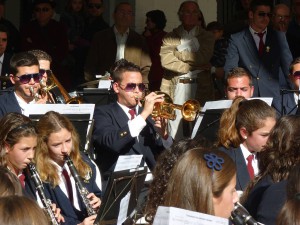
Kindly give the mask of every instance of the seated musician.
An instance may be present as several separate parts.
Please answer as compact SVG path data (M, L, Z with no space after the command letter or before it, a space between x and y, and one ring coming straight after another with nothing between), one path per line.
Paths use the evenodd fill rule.
M104 177L104 180L108 180L110 173L114 170L115 164L119 155L132 155L134 154L143 155L143 160L152 171L156 161L156 156L165 148L169 147L172 143L172 139L168 136L167 129L167 120L159 117L152 119L151 115L155 103L159 102L163 102L163 94L158 95L153 92L144 97L144 107L139 107L139 101L142 97L145 86L142 82L142 76L140 68L134 64L124 59L121 59L115 63L112 73L114 82L113 89L116 93L117 97L117 101L108 105L102 105L95 108L94 119L94 129L92 139L97 157L98 164Z
M39 104L46 103L48 97L42 97L37 94L39 90L40 86L39 82L42 77L39 70L39 62L35 56L27 52L16 53L11 59L10 64L11 69L10 80L14 86L13 91L0 96L0 119L7 113L12 112L24 113L24 108L26 104L30 104L35 103Z

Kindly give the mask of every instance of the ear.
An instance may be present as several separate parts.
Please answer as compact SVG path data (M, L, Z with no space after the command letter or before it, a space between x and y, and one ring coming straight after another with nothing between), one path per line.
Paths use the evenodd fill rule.
M15 75L11 74L10 73L9 78L12 84L13 84L17 83L15 81L14 76Z
M5 151L6 155L10 150L10 147L8 143L7 145L6 141L4 144Z
M249 19L253 19L253 17L254 13L251 11L248 12L248 17Z
M119 93L119 86L117 82L114 82L113 85L113 90L116 92L114 93Z
M249 136L249 134L245 127L241 127L239 131L239 132L242 138L243 136L243 138Z

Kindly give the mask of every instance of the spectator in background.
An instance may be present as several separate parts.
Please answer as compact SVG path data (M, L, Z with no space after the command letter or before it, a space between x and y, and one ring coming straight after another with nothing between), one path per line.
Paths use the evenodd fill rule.
M273 10L272 21L273 29L276 30L284 32L288 32L287 31L290 21L290 10L288 6L284 4L276 4Z
M11 54L19 51L20 49L21 38L19 30L8 20L4 18L5 10L5 4L6 0L0 0L0 25L4 25L7 29L8 32L7 32L9 40L8 44L7 42L7 47L6 52L11 53Z
M104 75L108 70L108 73L115 62L121 59L125 59L128 61L133 63L142 69L143 83L148 84L148 75L151 64L151 60L149 56L147 43L142 36L130 28L134 20L134 12L130 3L123 2L116 5L113 15L115 23L113 27L96 33L93 39L85 65L85 79L88 81L95 80L95 75Z
M69 0L66 5L65 10L61 15L60 21L64 23L67 27L68 31L69 49L68 59L67 63L71 73L73 77L72 78L73 88L79 84L84 82L84 75L83 69L88 47L89 47L90 42L82 37L84 33L85 25L85 19L86 15L85 13L86 7L85 0Z
M300 44L299 46L300 40L300 0L292 0L291 9L292 9L293 17L289 25L286 35L289 46L292 53L293 58L300 57Z
M54 0L35 0L33 4L35 19L26 24L21 28L22 44L22 49L27 51L29 50L38 49L42 50L46 52L52 57L53 61L52 65L52 69L57 78L61 82L65 89L70 90L71 88L71 76L66 66L65 67L68 50L68 42L67 29L65 25L52 19L54 11L55 5L56 5Z
M181 24L171 32L164 37L160 53L162 65L165 71L161 86L161 90L171 96L175 104L182 104L189 99L197 99L202 106L209 100L214 100L214 90L213 83L210 72L206 68L213 54L214 42L213 34L205 30L199 25L199 21L201 13L199 6L196 1L185 1L179 6L178 14ZM176 109L176 120L172 121L169 121L169 128L170 134L175 140L179 140L185 137L189 137L192 123L184 122L180 111Z
M216 21L212 21L214 22L209 23L206 28L208 31L212 32L215 38L215 41L213 57L211 58L209 68L211 72L214 83L215 88L217 91L215 98L217 99L221 99L225 96L224 89L224 81L223 83L224 76L224 72L223 68L225 63L225 57L227 53L228 41L228 39L223 36L224 32L224 28L223 28L222 24Z
M0 77L0 85L1 90L5 90L5 89L10 87L13 86L9 78L10 70L10 60L12 56L12 52L7 51L6 52L9 39L8 40L9 36L7 27L6 27L0 23ZM0 7L1 9L1 4Z
M87 40L91 43L94 35L99 31L109 28L109 26L104 20L102 16L104 9L103 0L87 0L87 17L86 19L84 33L83 31L82 37Z
M146 13L146 25L145 30L143 34L146 38L147 43L149 48L149 52L152 64L148 75L149 85L149 91L160 91L161 82L163 75L164 71L161 64L161 59L159 54L162 43L162 40L166 33L164 30L167 21L164 12L160 10L153 10Z

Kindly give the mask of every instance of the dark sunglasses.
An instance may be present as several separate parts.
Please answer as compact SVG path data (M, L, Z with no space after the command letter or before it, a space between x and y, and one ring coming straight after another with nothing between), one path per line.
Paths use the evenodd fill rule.
M39 83L42 76L40 73L36 73L32 74L26 74L19 76L14 76L17 77L22 84L26 84L30 82L31 79L33 79L35 83Z
M122 87L121 89L126 91L129 92L135 90L138 85L139 90L143 92L146 88L146 87L144 83L128 83L127 85L126 83L124 90ZM121 84L118 85L121 87Z
M39 70L41 75L45 74L46 72L47 76L51 76L52 74L52 70L49 70L41 69Z
M293 74L294 77L299 79L300 77L300 71L295 71Z
M35 12L48 12L51 10L48 8L35 8Z
M100 9L102 6L102 4L89 3L88 6L88 8L92 9L93 8Z
M264 17L268 16L269 18L272 17L272 13L260 12L259 11L258 16L263 17Z

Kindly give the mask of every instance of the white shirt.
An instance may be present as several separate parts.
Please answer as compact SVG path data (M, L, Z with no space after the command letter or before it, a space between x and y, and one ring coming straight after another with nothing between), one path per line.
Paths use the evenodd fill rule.
M256 153L252 153L242 144L240 144L240 147L242 151L246 164L246 165L248 164L247 160L248 156L252 155L250 154L254 155L254 157L252 161L252 166L254 170L254 174L257 175L259 171L258 167L258 163Z
M124 58L125 56L125 47L129 32L129 27L128 30L123 34L119 33L115 26L114 27L113 29L116 37L117 49L116 56L116 60L114 61L117 61Z
M32 101L28 103L23 100L25 99L23 99L16 94L16 92L14 92L14 94L21 109L21 113L24 114L24 111L27 104L35 104L36 102L37 101L33 100Z
M4 54L2 54L0 58L0 76L2 73L2 67L4 59Z
M256 34L254 34L259 32L257 32L250 27L252 26L249 26L250 33L251 33L256 45L257 49L259 49L259 47L260 37ZM264 43L266 42L267 28L263 31L262 32L262 33L265 32L263 37L263 41Z

